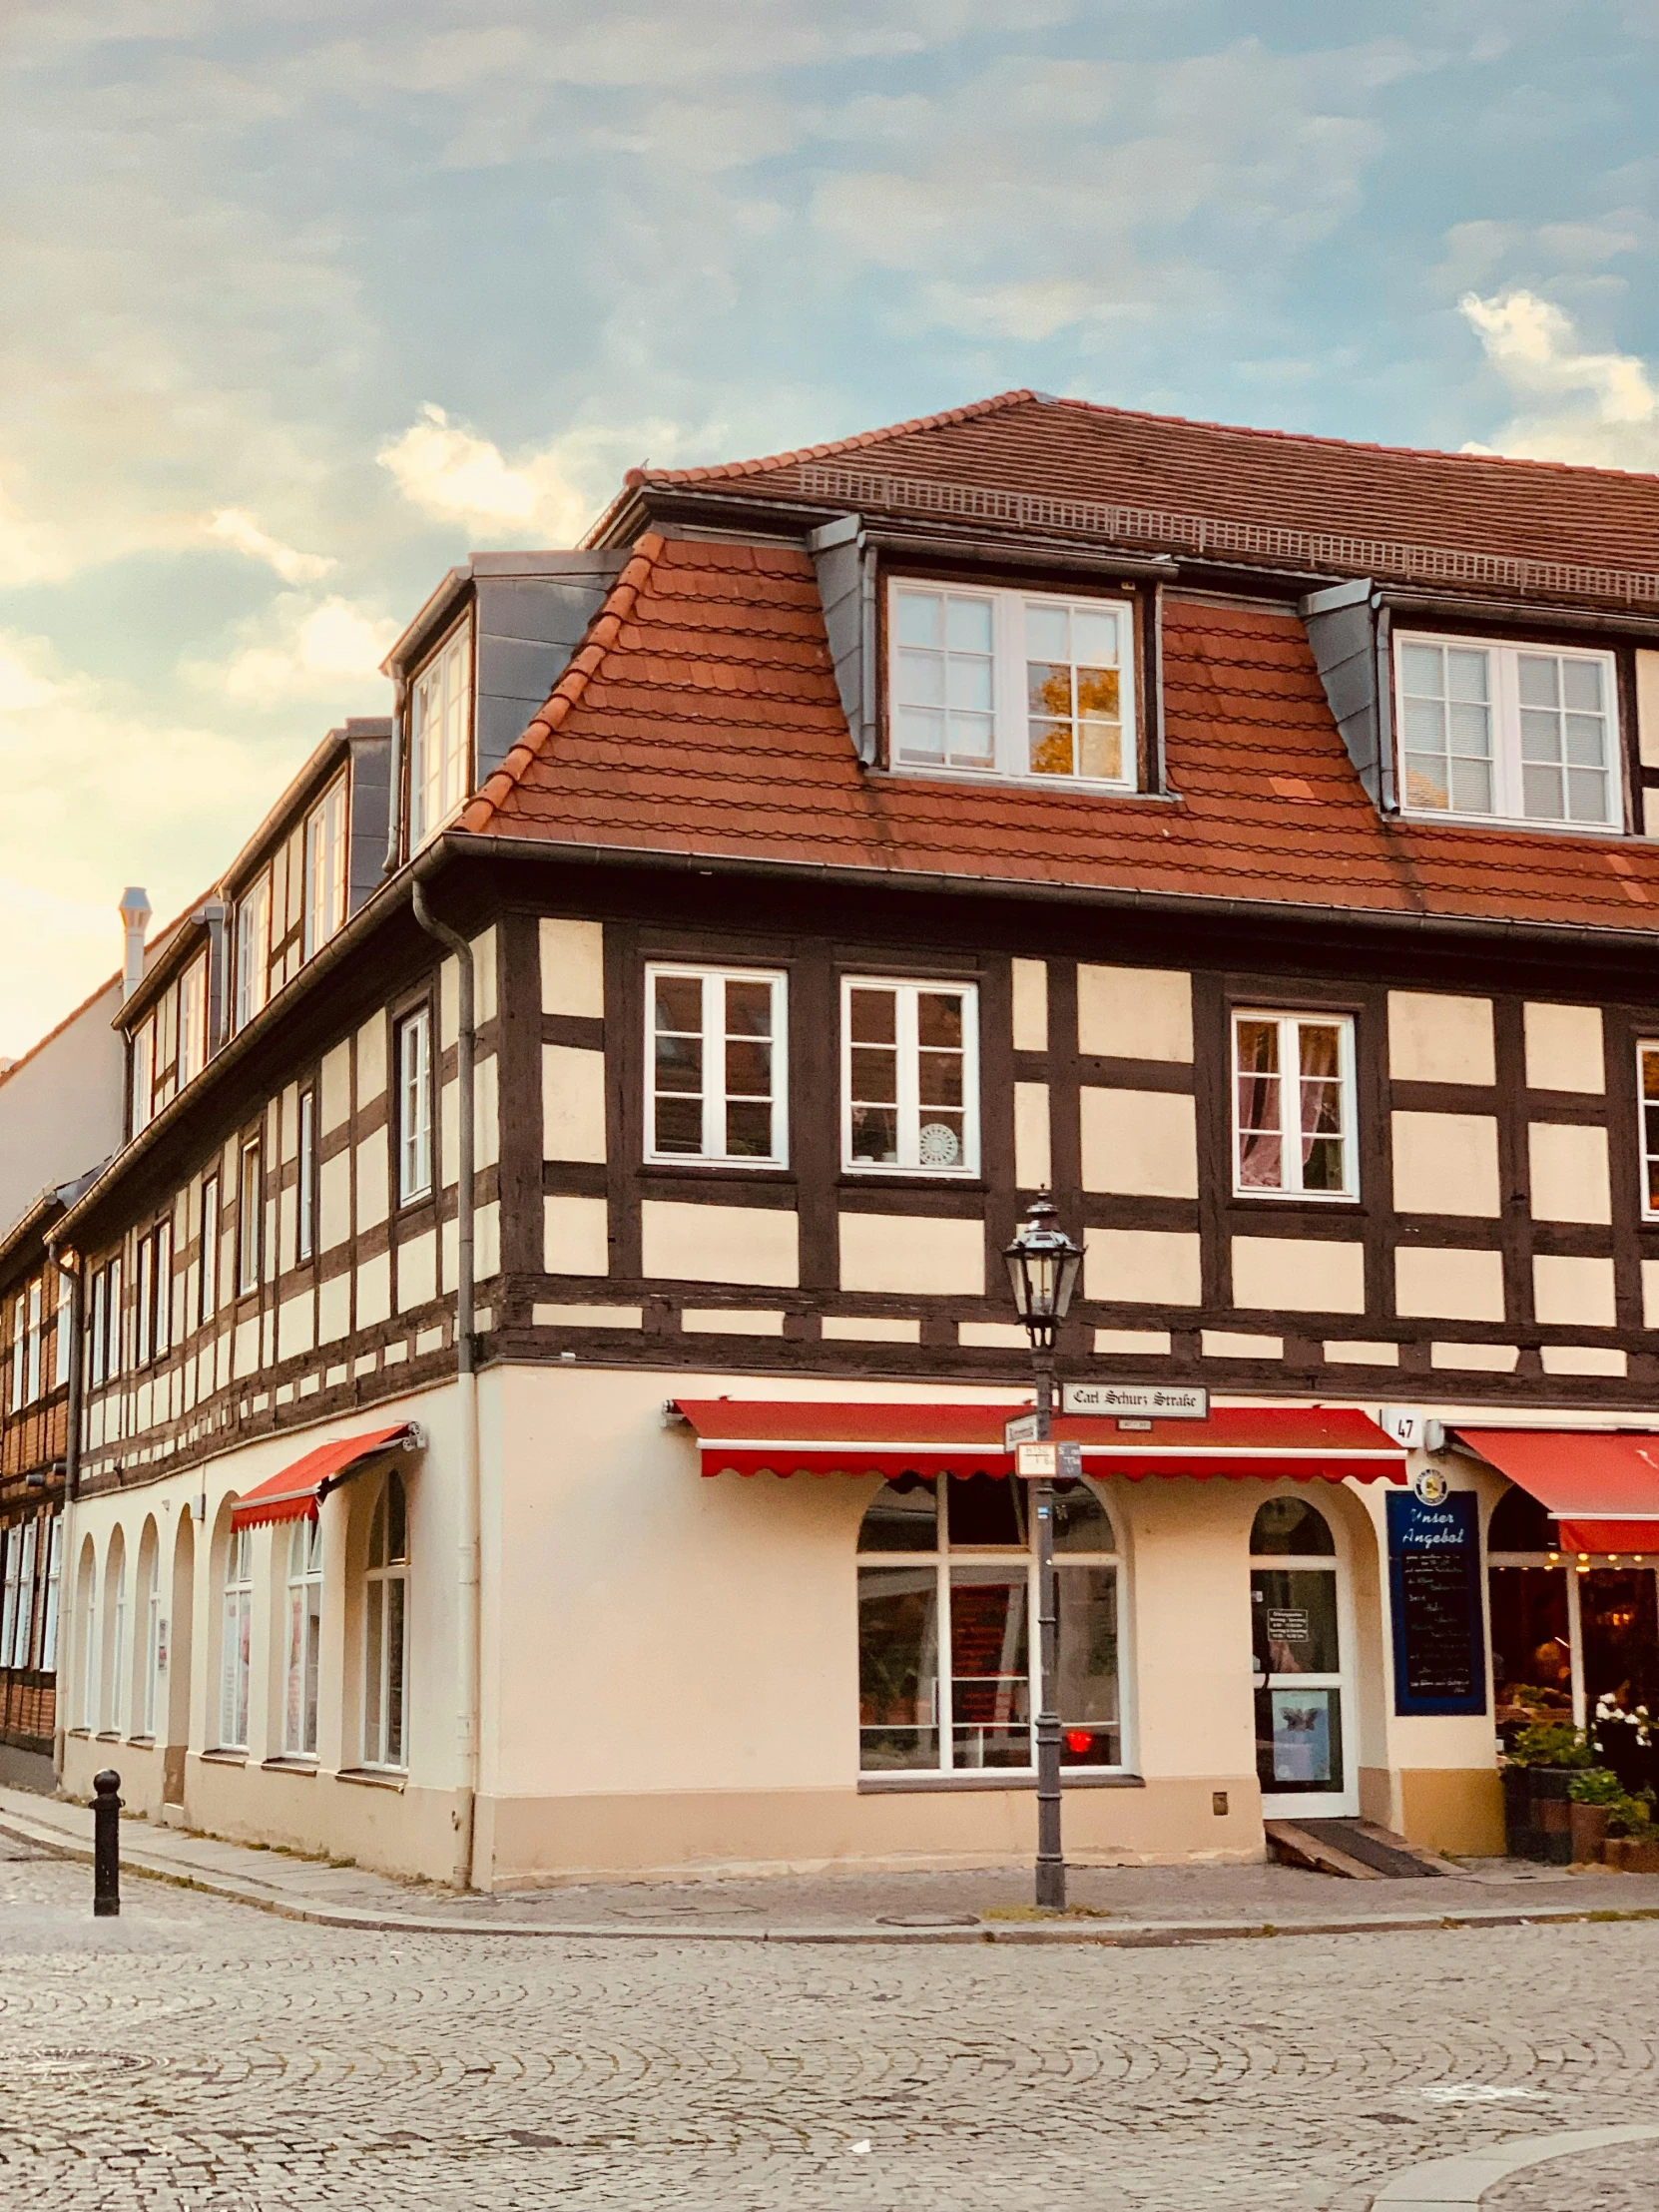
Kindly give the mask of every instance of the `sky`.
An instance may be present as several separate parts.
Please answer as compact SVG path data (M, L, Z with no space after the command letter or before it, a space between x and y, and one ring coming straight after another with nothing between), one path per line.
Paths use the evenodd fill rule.
M211 884L329 726L390 705L378 660L446 568L473 547L572 545L631 465L725 460L825 440L1022 385L1131 407L1393 443L1659 470L1659 11L1650 0L1402 0L1351 10L1287 0L13 0L0 13L0 1057L20 1053L118 965L121 889L144 884L161 923Z

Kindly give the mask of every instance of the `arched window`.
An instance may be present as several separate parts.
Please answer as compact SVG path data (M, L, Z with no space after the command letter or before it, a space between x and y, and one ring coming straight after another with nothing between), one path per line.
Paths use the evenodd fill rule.
M1337 1550L1330 1525L1318 1508L1301 1497L1287 1496L1270 1499L1256 1512L1251 1539L1252 1557L1284 1555L1332 1558Z
M124 1537L118 1527L113 1538L107 1571L107 1597L111 1647L104 1662L104 1703L100 1723L101 1733L112 1734L120 1731L126 1706L128 1659L127 1585Z
M406 1503L402 1480L394 1470L388 1474L376 1504L370 1530L365 1598L364 1765L402 1769L407 1764L405 1739L408 1551Z
M160 1610L159 1541L153 1522L146 1532L145 1542L141 1550L141 1675L137 1733L148 1738L155 1737L160 1663Z
M867 1507L859 1532L860 1765L863 1771L1029 1769L1034 1764L1033 1716L1040 1699L1033 1628L1037 1606L1035 1548L1023 1483L978 1474L933 1482L905 1475L885 1484ZM1059 1590L1056 1696L1062 1727L1062 1761L1069 1766L1112 1769L1123 1764L1119 1655L1119 1563L1111 1520L1094 1489L1079 1481L1056 1488L1054 1534Z
M82 1631L78 1668L79 1678L77 1704L80 1726L90 1732L96 1728L101 1654L101 1623L94 1546L90 1535L83 1546L78 1574L77 1598Z
M283 1750L286 1757L315 1758L317 1747L317 1697L322 1581L321 1523L314 1515L293 1523L288 1537L286 1661Z
M1517 1485L1512 1485L1499 1500L1493 1511L1488 1529L1487 1546L1489 1552L1530 1555L1546 1555L1559 1552L1559 1527L1542 1503Z
M253 1583L252 1530L231 1530L227 1544L222 1613L220 1747L245 1750L248 1740L251 1668Z

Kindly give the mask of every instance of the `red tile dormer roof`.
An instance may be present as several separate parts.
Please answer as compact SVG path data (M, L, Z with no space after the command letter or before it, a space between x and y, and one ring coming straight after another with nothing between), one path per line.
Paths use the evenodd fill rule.
M867 771L856 761L834 681L812 560L802 551L715 541L671 541L654 532L641 538L575 661L520 743L462 814L463 831L683 862L700 858L803 871L849 870L898 885L947 877L982 885L1326 909L1355 916L1535 922L1645 931L1659 926L1659 845L1541 832L1401 823L1380 817L1363 790L1337 730L1301 623L1296 616L1168 596L1165 638L1166 754L1175 802Z

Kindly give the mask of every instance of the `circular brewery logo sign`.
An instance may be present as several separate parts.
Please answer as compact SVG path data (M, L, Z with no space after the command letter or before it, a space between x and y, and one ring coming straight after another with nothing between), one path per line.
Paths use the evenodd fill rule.
M1430 1465L1419 1470L1413 1478L1412 1485L1413 1492L1419 1501L1430 1506L1442 1504L1449 1493L1449 1483L1445 1474L1438 1466Z

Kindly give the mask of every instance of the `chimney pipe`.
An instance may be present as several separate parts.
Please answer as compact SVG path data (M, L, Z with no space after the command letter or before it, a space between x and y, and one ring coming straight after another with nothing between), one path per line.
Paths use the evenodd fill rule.
M122 992L123 1003L130 999L143 980L145 966L144 957L147 928L152 917L152 909L146 892L142 887L130 886L124 892L119 904L125 934Z

